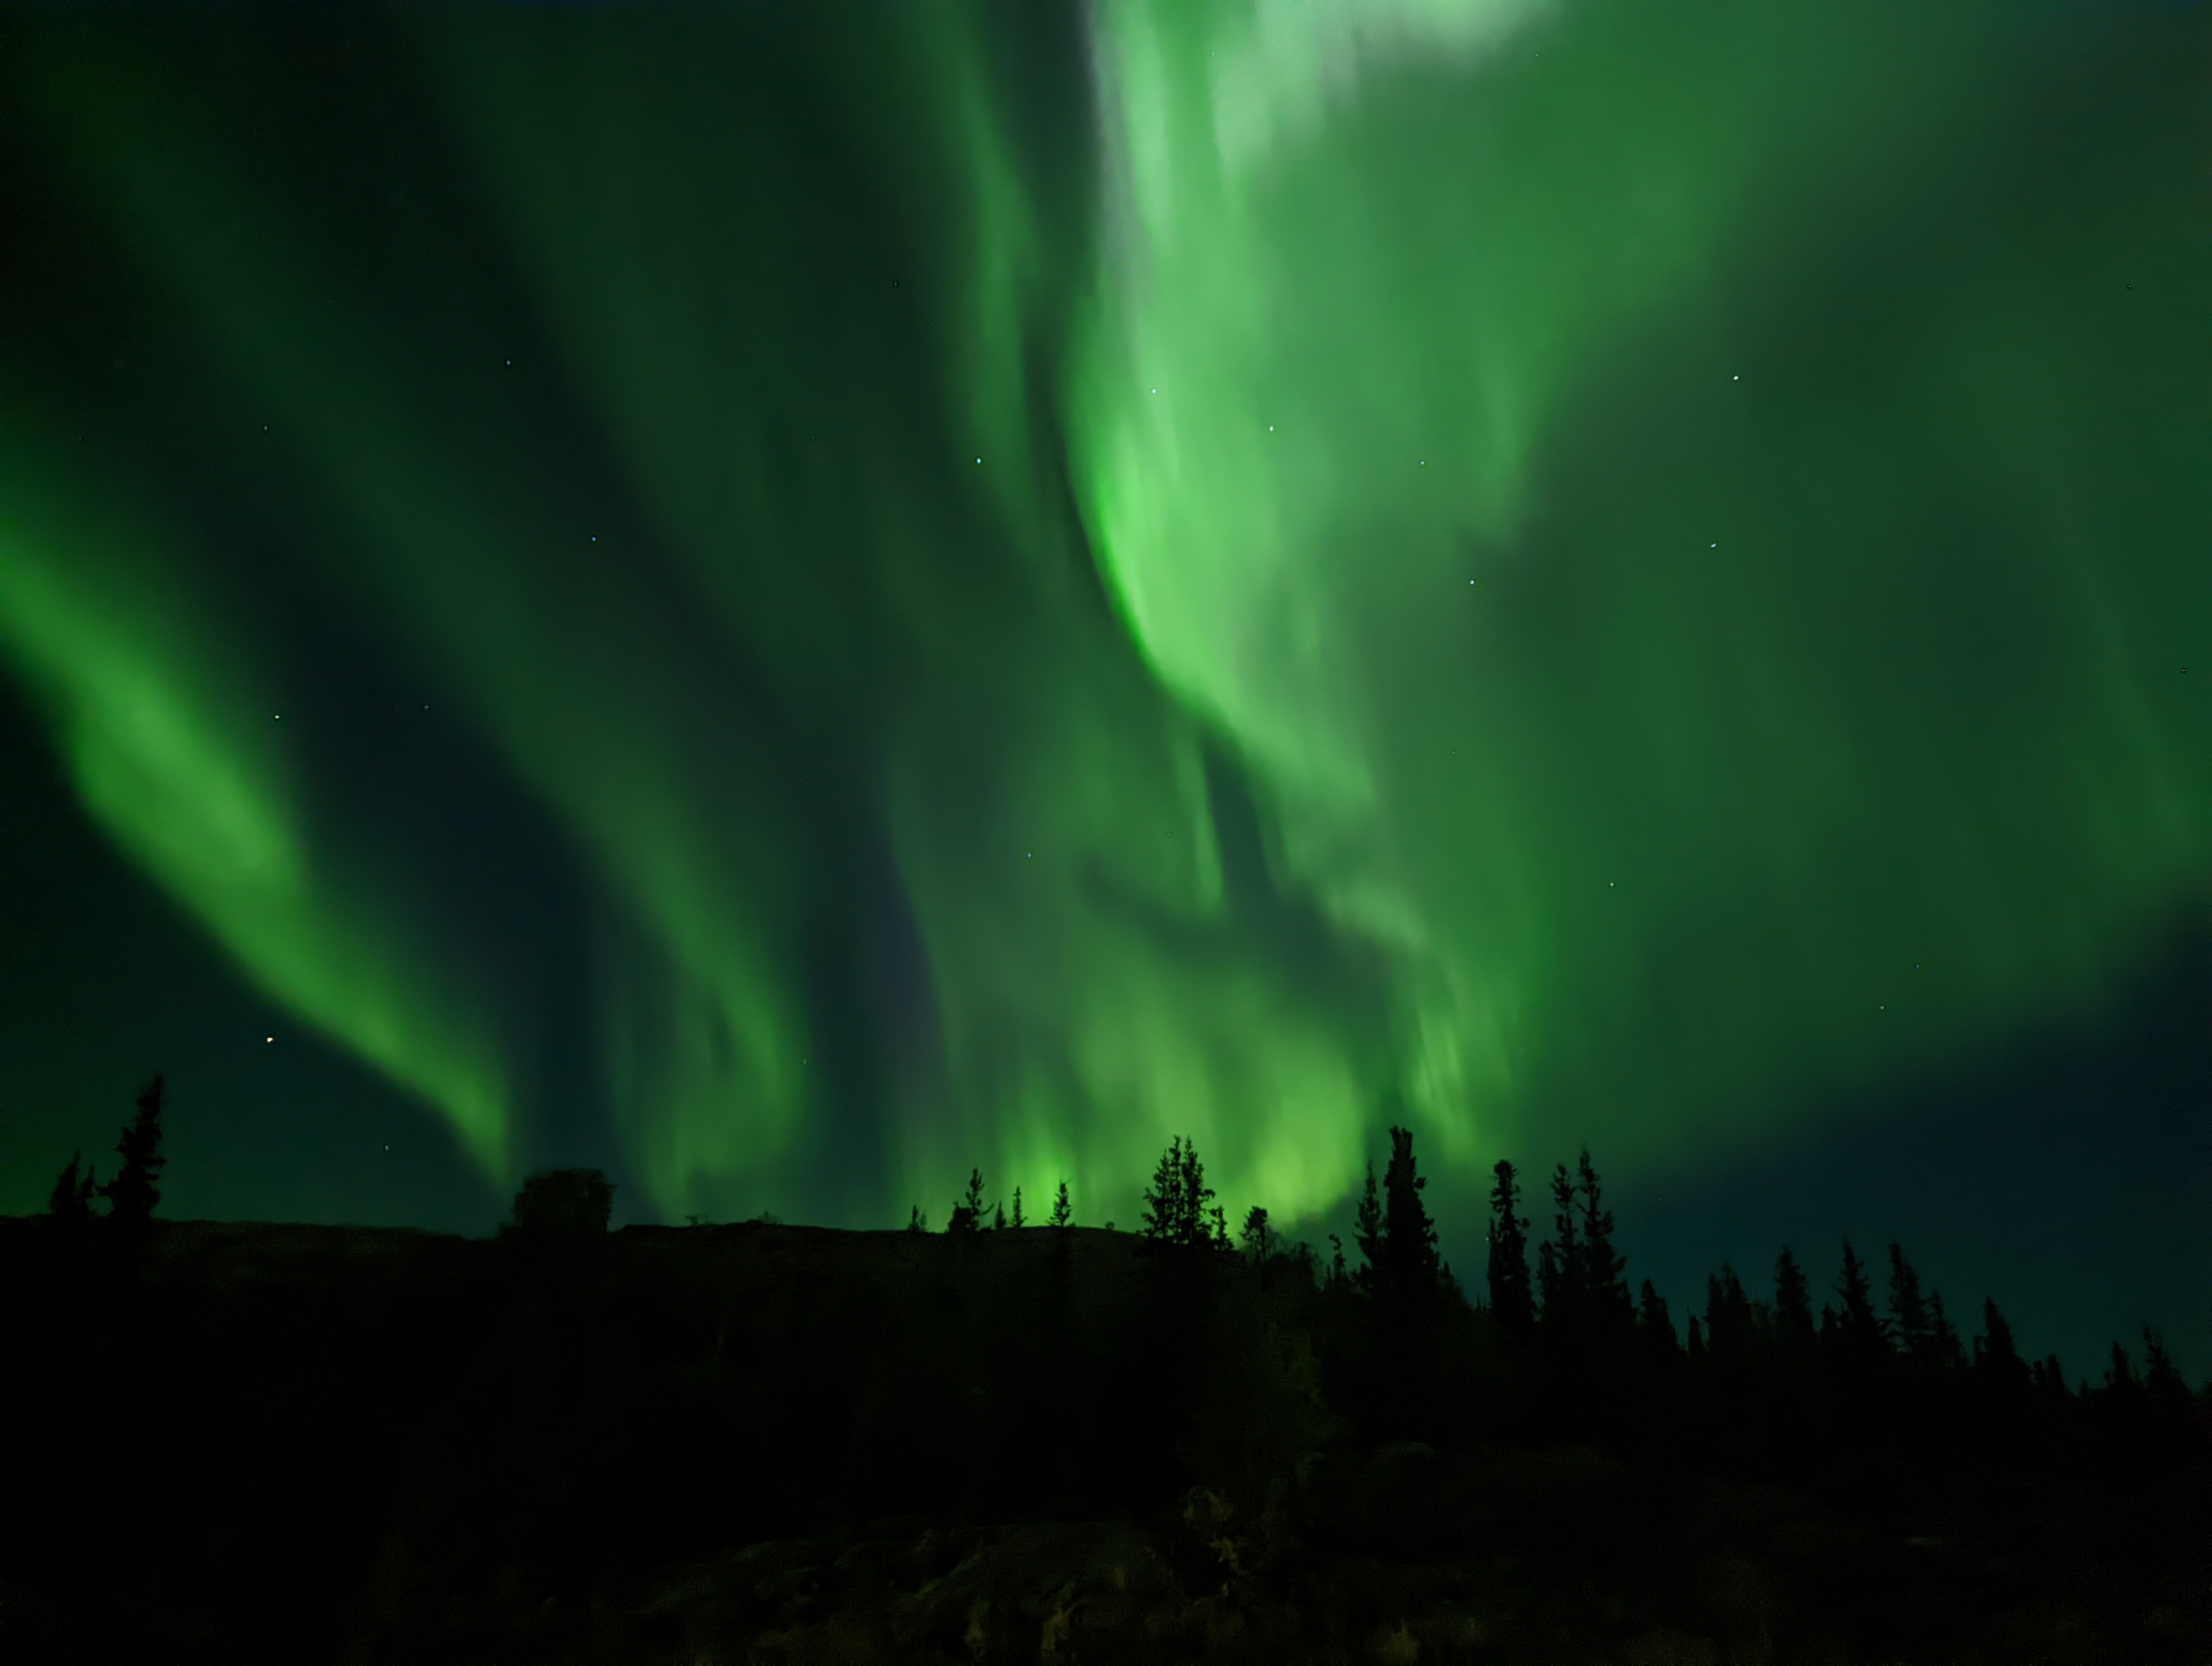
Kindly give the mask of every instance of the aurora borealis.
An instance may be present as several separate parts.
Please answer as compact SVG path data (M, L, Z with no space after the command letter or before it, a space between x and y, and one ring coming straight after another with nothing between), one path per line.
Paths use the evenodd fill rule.
M284 1213L318 1163L331 1083L441 1139L494 1196L550 1156L605 1164L632 1213L896 1224L915 1198L940 1216L971 1162L1038 1199L1066 1176L1086 1219L1123 1219L1170 1135L1192 1135L1226 1202L1311 1222L1340 1209L1389 1119L1411 1120L1461 1255L1490 1163L1596 1151L1616 1183L1752 1163L2048 1037L2094 1030L2205 907L2212 834L2212 502L2201 7L1674 0L1111 0L1050 9L975 4L12 13L0 32L0 663L54 774L10 824L117 853L206 952L191 973L119 990L103 952L30 905L48 859L19 853L0 1041L7 1208L34 1208L71 1143L99 1141L153 1060L71 1039L95 1008L106 1048L233 1031L177 1103L258 1130L225 1207ZM2203 1107L2159 1166L2203 1220ZM2187 1309L2146 1316L2212 1343L2201 1276ZM412 1182L368 1183L389 1219L416 1218ZM318 1087L271 1073L294 1047L319 1050Z

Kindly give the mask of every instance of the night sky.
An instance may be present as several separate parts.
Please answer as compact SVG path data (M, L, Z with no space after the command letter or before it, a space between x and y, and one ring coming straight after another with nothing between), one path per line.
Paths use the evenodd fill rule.
M75 1146L105 1157L146 1075L172 1077L165 1213L490 1227L530 1168L589 1163L617 1177L618 1219L942 1220L969 1170L1125 1226L1169 1137L1190 1134L1233 1218L1255 1202L1312 1239L1343 1223L1389 1122L1413 1127L1455 1268L1479 1286L1489 1165L1595 1156L1636 1280L1694 1305L1723 1259L1760 1286L1785 1238L1826 1286L1844 1233L1877 1259L1899 1238L1970 1329L1987 1294L2076 1378L2153 1321L2194 1381L2212 1365L2212 12L2145 0L1094 0L1091 5L847 3L696 8L29 8L0 19L0 1211L33 1211Z

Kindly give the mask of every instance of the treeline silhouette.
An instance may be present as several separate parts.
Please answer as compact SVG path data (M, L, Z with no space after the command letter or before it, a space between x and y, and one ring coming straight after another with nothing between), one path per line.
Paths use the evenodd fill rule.
M1881 1284L1850 1243L1823 1292L1787 1247L1758 1293L1723 1266L1681 1333L1649 1279L1634 1289L1589 1153L1551 1175L1549 1233L1532 1242L1517 1170L1497 1164L1483 1274L1472 1297L1441 1257L1410 1131L1393 1127L1382 1177L1368 1169L1348 1255L1284 1240L1260 1206L1232 1232L1191 1140L1170 1143L1133 1232L1079 1225L1063 1181L1041 1226L973 1170L943 1230L861 1233L760 1222L609 1230L614 1188L596 1170L532 1175L495 1241L407 1231L157 1220L161 1082L143 1094L106 1187L70 1159L43 1219L0 1224L25 1411L0 1597L0 1640L28 1658L461 1660L1613 1659L1847 1662L1907 1658L2203 1660L2212 1631L2202 1573L2212 1389L2192 1393L2152 1330L2138 1359L2116 1341L2101 1385L2069 1389L2056 1359L2024 1361L1993 1298L1970 1342L1897 1244Z

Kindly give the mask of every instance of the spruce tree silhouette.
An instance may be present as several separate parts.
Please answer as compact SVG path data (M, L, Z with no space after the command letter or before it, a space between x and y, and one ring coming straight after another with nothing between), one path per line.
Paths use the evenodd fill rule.
M1219 1207L1208 1207L1215 1192L1205 1183L1203 1167L1191 1140L1177 1135L1157 1166L1152 1183L1144 1195L1146 1207L1141 1231L1146 1238L1158 1243L1180 1248L1226 1244L1227 1234Z
M1687 1359L1694 1365L1701 1365L1706 1358L1706 1351L1699 1322L1696 1316L1692 1315L1686 1320L1686 1352Z
M1941 1292L1931 1290L1928 1298L1931 1331L1931 1358L1936 1366L1947 1371L1960 1367L1964 1362L1961 1341L1956 1325L1948 1318Z
M1364 1293L1374 1295L1377 1283L1377 1269L1382 1259L1382 1240L1384 1216L1371 1161L1367 1164L1363 1195L1355 1216L1355 1246L1362 1256L1362 1264L1355 1274L1356 1286Z
M102 1256L108 1274L122 1288L129 1288L137 1280L147 1254L153 1213L160 1201L159 1175L167 1160L160 1150L165 1079L157 1073L138 1096L134 1120L125 1128L115 1148L123 1163L116 1176L97 1189L109 1202Z
M136 1103L137 1115L122 1133L115 1150L124 1161L116 1177L99 1189L111 1203L111 1225L122 1233L143 1232L160 1201L159 1175L167 1160L160 1150L165 1078L157 1073L142 1091Z
M1814 1322L1810 1303L1809 1280L1790 1248L1785 1245L1778 1255L1776 1264L1774 1316L1777 1339L1784 1347L1809 1348L1814 1339Z
M1899 1243L1893 1242L1888 1246L1891 1271L1888 1284L1890 1333L1899 1350L1917 1364L1932 1364L1936 1348L1936 1327L1917 1272L1911 1265Z
M2052 1353L2032 1363L2030 1369L2030 1383L2032 1390L2039 1400L2046 1404L2063 1404L2071 1397L2058 1356Z
M1519 1191L1513 1164L1502 1158L1494 1167L1495 1183L1491 1195L1492 1219L1489 1224L1487 1279L1491 1311L1501 1326L1512 1332L1526 1332L1534 1325L1534 1308L1527 1253L1527 1219L1518 1215Z
M1576 1192L1579 1201L1583 1272L1581 1296L1585 1306L1584 1319L1594 1334L1608 1340L1626 1336L1634 1312L1625 1276L1626 1261L1613 1247L1613 1213L1601 1207L1601 1184L1586 1146L1579 1154Z
M1004 1204L995 1206L994 1219L992 1224L994 1229L1001 1230L1006 1229L1008 1224Z
M965 1195L954 1206L945 1230L948 1234L969 1233L980 1230L983 1221L985 1183L979 1167L971 1170Z
M1053 1227L1065 1227L1072 1225L1072 1207L1067 1183L1063 1179L1059 1183L1054 1204L1047 1223Z
M912 1233L926 1233L927 1230L926 1217L917 1203L911 1206L907 1231Z
M46 1213L57 1231L67 1234L81 1233L91 1219L90 1200L98 1189L94 1170L88 1169L80 1176L81 1150L74 1153L58 1177L49 1195Z
M1376 1293L1387 1300L1401 1303L1426 1303L1441 1293L1443 1274L1437 1250L1437 1232L1420 1196L1427 1180L1418 1174L1410 1130L1394 1126L1389 1130L1393 1150L1386 1169L1379 1262L1374 1268Z
M1659 1294L1650 1278L1642 1280L1636 1329L1640 1343L1653 1353L1670 1356L1679 1352L1680 1347L1666 1300Z
M1724 1263L1717 1274L1709 1274L1707 1306L1705 1317L1705 1347L1710 1357L1733 1364L1743 1362L1753 1354L1758 1330L1753 1308L1745 1287L1729 1263Z
M74 1298L88 1268L88 1256L94 1219L90 1202L97 1189L94 1170L88 1169L80 1173L81 1151L75 1153L58 1176L50 1194L45 1225L45 1236L56 1298L64 1303Z
M2030 1379L2027 1365L2019 1353L2012 1329L1993 1298L1985 1298L1983 1334L1975 1338L1973 1366L1978 1380L1997 1395L2015 1396L2027 1389Z
M1562 1340L1578 1329L1582 1316L1583 1288L1583 1257L1576 1222L1574 1189L1564 1163L1556 1165L1551 1189L1555 1208L1553 1237L1539 1247L1537 1280L1542 1300L1541 1322L1547 1332Z
M2145 1398L2160 1414L2175 1418L2185 1416L2192 1408L2194 1397L2158 1330L2147 1323L2142 1328L2146 1353L2142 1380Z
M1268 1211L1263 1207L1255 1205L1249 1209L1243 1221L1240 1234L1244 1252L1257 1265L1264 1267L1274 1253L1273 1237L1270 1225Z
M1012 1189L1011 1225L1017 1230L1025 1226L1021 1188L1018 1185Z
M1888 1350L1885 1329L1873 1309L1870 1285L1863 1262L1847 1237L1842 1245L1842 1266L1836 1291L1844 1304L1839 1313L1823 1305L1823 1338L1832 1343L1836 1359L1850 1370L1863 1371L1879 1362Z
M1184 1232L1186 1214L1183 1194L1182 1140L1176 1135L1157 1165L1152 1185L1143 1194L1146 1207L1139 1229L1141 1235L1155 1242L1173 1243Z
M2104 1386L2106 1394L2116 1402L2132 1399L2141 1389L2142 1384L2128 1352L2122 1343L2116 1340L2111 1344L2111 1353L2106 1371Z

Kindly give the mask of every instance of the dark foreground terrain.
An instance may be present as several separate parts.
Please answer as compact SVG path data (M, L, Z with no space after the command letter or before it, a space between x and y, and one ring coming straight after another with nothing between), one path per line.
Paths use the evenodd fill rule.
M0 1582L0 1660L610 1662L1390 1661L1696 1663L2212 1662L2212 1528L2203 1408L2123 1381L2087 1395L1999 1373L1791 1350L1762 1309L1763 1343L1723 1337L1695 1356L1640 1332L1520 1335L1461 1302L1405 1312L1305 1257L1160 1250L1132 1235L1075 1227L931 1235L750 1225L479 1241L403 1231L157 1221L133 1264L32 1220L0 1220L14 1438Z

